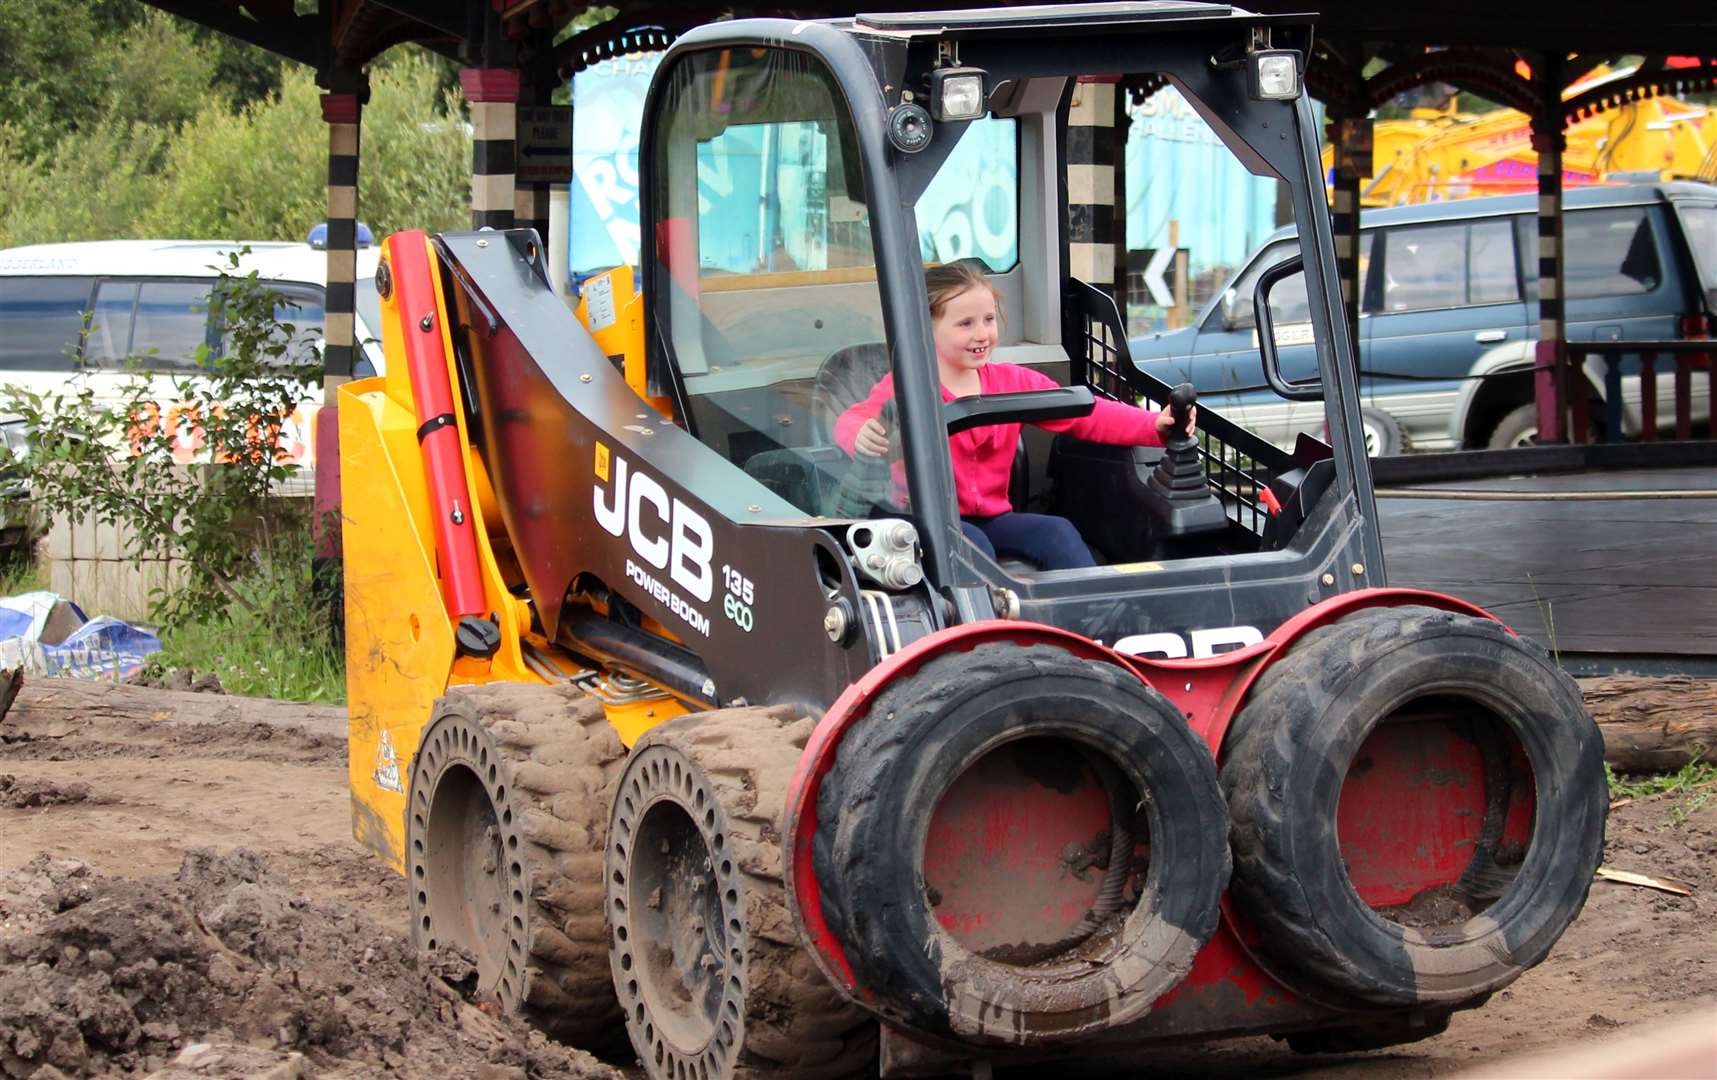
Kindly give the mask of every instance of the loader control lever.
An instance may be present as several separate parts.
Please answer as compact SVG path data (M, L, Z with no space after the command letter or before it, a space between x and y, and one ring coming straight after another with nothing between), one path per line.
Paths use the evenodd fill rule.
M1226 529L1228 519L1224 507L1207 486L1197 440L1186 432L1191 410L1197 401L1197 392L1190 383L1182 383L1171 392L1169 406L1174 423L1165 442L1165 452L1145 488L1145 502L1152 518L1151 535L1158 540L1173 540Z

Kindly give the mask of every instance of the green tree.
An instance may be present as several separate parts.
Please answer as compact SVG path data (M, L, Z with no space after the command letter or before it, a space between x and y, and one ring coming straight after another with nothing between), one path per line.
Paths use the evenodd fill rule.
M137 224L159 197L165 185L159 170L172 134L149 125L106 120L63 136L52 153L33 159L27 156L28 136L18 125L0 125L0 189L7 197L0 205L0 247L51 241L136 237Z
M114 115L63 136L51 152L32 157L28 133L16 125L0 124L0 188L10 196L0 207L0 246L87 239L168 237L195 239L302 240L311 225L325 218L327 129L320 115L319 90L307 69L287 71L278 94L234 112L213 98L177 131ZM359 215L380 235L402 228L461 229L467 222L470 145L458 95L439 89L437 60L417 48L400 49L372 73L372 98L364 111Z
M309 71L291 70L283 77L280 95L233 114L218 107L207 107L175 138L167 157L165 185L158 201L139 224L137 234L203 238L302 239L311 224L325 217L327 130L320 117L319 91ZM363 112L359 214L379 235L402 228L455 228L466 220L470 144L456 96L437 94L437 64L414 48L371 72L372 98Z
M277 87L282 61L259 49L189 24L134 0L33 0L0 5L0 114L20 126L22 156L29 160L50 153L62 137L111 121L178 127L213 99L231 108L266 96Z

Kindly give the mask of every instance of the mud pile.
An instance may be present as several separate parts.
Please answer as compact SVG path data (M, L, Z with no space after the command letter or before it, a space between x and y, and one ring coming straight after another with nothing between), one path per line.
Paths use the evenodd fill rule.
M262 856L242 849L225 856L193 848L174 879L134 880L99 876L83 864L42 856L0 877L0 1076L49 1079L110 1075L407 1078L487 1077L497 1080L620 1076L585 1053L556 1045L472 998L471 964L455 954L419 960L410 944L357 911L292 894Z
M28 809L79 803L110 803L112 798L93 793L89 785L75 782L62 784L41 780L21 779L9 774L0 774L0 809Z

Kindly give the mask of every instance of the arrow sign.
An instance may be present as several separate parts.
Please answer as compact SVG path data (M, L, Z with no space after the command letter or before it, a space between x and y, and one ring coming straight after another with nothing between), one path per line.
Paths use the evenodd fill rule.
M569 183L572 170L572 109L568 106L522 106L517 109L517 120L515 178L518 183Z
M1150 295L1152 304L1163 307L1173 307L1174 299L1163 273L1169 267L1177 249L1166 246L1155 250L1143 271L1142 280Z

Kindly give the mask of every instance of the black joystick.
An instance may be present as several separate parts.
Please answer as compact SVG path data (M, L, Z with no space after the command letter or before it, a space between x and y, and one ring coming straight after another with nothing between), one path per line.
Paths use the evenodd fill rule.
M1226 529L1228 518L1222 504L1208 488L1196 440L1187 430L1198 394L1191 383L1182 383L1171 392L1169 406L1173 423L1165 440L1165 452L1145 487L1146 504L1153 518L1152 535L1158 539L1176 539Z

